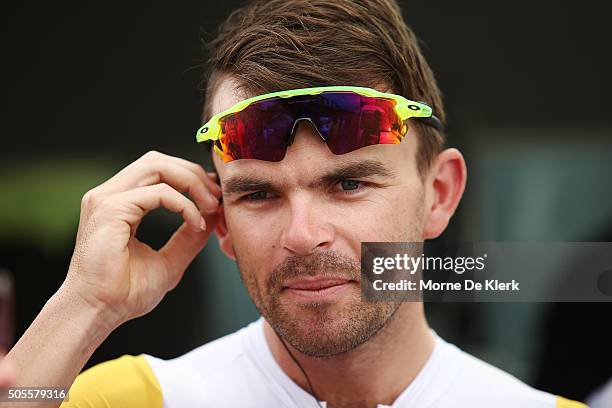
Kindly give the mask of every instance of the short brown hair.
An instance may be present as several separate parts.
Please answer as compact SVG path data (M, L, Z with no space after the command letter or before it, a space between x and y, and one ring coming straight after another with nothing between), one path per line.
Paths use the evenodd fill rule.
M413 100L427 102L444 124L445 116L441 95L432 72L421 52L415 35L405 23L399 5L393 0L254 0L233 11L220 26L216 37L205 42L208 54L205 70L205 99L203 120L207 121L212 116L210 102L220 77L228 74L239 82L239 89L250 96L287 89L334 85L348 85L372 87L402 95ZM433 159L444 147L444 135L428 126L415 122L419 138L417 165L420 175L424 174Z

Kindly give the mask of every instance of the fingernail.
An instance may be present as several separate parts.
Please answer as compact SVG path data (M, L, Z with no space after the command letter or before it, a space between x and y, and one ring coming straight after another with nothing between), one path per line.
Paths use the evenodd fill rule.
M207 172L207 175L212 178L214 179L218 179L218 177L217 173L213 172Z
M205 231L206 229L206 223L204 217L201 217L200 223L200 227L201 231Z

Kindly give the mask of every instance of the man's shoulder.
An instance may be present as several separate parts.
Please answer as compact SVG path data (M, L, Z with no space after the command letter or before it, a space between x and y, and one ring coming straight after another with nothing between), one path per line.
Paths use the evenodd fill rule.
M254 369L246 350L248 343L261 327L261 319L235 332L203 345L176 358L165 360L146 354L135 356L127 355L95 365L79 375L70 389L69 402L62 404L62 408L79 407L142 407L152 408L166 406L179 407L190 407L203 398L217 404L222 404L230 395L235 394L233 386L241 384L247 388L256 386L249 374Z
M479 407L494 406L502 408L517 406L539 408L576 408L587 407L583 404L568 400L541 390L534 388L507 372L462 350L451 344L444 342L448 359L453 361L458 368L455 372L455 378L449 385L448 390L442 395L441 400L449 399L449 406L463 406L464 403L470 406Z
M260 319L235 332L203 345L174 359L164 360L148 355L144 356L160 386L165 406L172 407L186 407L199 406L203 403L212 406L252 406L253 401L269 401L271 397L269 387L265 382L266 378L257 359L255 347L261 347L260 341L264 341L263 336L262 320Z
M137 356L126 355L98 364L84 371L76 378L69 391L69 399L60 406L64 408L89 407L93 408L102 407L120 407L127 406L135 408L161 408L163 397L160 386L149 365L142 355Z
M157 376L163 375L165 373L188 373L199 378L211 376L219 376L223 371L232 370L235 366L243 364L248 357L246 351L248 336L261 325L260 321L256 321L236 331L208 343L202 345L176 358L165 360L147 354L143 355Z

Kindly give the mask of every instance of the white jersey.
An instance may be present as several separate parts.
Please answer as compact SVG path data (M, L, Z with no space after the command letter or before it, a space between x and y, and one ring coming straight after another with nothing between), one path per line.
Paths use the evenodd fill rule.
M213 407L289 407L312 408L318 407L312 395L301 388L283 371L274 358L264 335L262 317L241 330L199 347L186 354L172 360L164 360L143 354L159 384L165 408ZM582 405L532 388L505 372L466 353L434 334L435 345L432 353L422 370L390 407L397 408L419 407L452 408L460 407L485 408L532 408L577 407ZM378 408L386 408L390 406L379 404ZM319 402L325 408L325 401Z

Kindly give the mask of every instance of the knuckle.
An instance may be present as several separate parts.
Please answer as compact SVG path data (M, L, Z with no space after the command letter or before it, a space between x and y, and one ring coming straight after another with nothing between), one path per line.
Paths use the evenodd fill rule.
M147 152L142 156L143 159L148 161L151 160L156 160L160 158L162 154L159 152L155 150L151 150Z
M158 188L161 193L170 193L173 191L172 187L168 184L164 182L160 183L159 183L157 188Z
M95 188L86 192L83 196L81 200L81 207L82 209L94 207L97 202L99 201L98 196L99 194Z
M206 171L203 166L197 163L193 163L193 167L196 171L202 175L206 176Z

